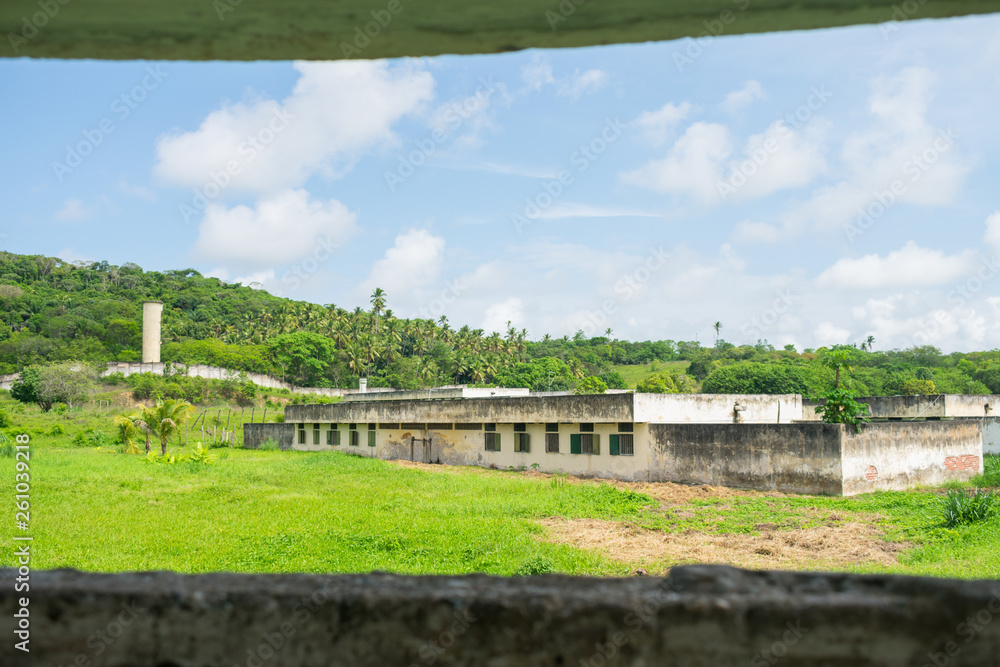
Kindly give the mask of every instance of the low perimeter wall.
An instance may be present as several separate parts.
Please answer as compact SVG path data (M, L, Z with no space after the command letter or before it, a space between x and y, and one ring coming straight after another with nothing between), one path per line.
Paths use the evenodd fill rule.
M649 424L649 478L653 480L710 484L798 493L851 495L879 490L901 490L920 485L937 485L949 480L967 480L983 471L983 444L981 421L970 420L870 423L862 426L860 433L844 425L823 423L716 425L692 424Z
M264 442L270 439L277 441L280 449L285 450L292 450L295 432L295 424L277 423L247 423L243 424L244 432L243 447L249 449L260 449Z
M31 572L29 593L15 593L16 570L0 570L0 615L14 620L25 597L30 654L15 649L16 633L0 643L0 664L12 667L71 665L114 667L218 667L279 665L283 667L462 665L601 667L605 665L720 666L739 665L850 666L996 665L1000 644L1000 581L967 581L916 577L745 571L722 566L675 567L667 578L602 579L553 576L503 578L480 575L444 577L373 574L340 576L141 573L99 574L62 570Z

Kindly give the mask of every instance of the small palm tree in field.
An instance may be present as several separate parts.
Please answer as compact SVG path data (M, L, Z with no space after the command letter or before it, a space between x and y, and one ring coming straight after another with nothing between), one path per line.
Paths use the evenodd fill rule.
M161 444L161 457L166 454L168 437L179 431L182 424L188 419L195 409L191 404L183 400L167 399L163 401L159 401L152 407L140 407L141 413L134 418L135 425L146 435L146 453L149 454L150 436L156 436L160 438Z
M119 438L125 447L125 453L130 454L140 453L137 440L144 431L136 424L136 417L125 415L119 415L115 417L114 424L119 436ZM149 452L149 435L146 433L146 451Z

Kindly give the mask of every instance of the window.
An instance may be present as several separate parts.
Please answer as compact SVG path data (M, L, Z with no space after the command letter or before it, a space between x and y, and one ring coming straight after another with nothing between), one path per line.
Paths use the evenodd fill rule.
M376 430L368 430L368 447L376 447Z
M485 451L499 452L501 445L500 434L495 432L487 432L485 435Z
M514 437L514 452L521 452L525 453L530 451L530 445L529 434L525 432L515 432Z
M580 423L580 429L581 433L594 433L594 423Z
M513 428L514 432L518 432L522 433L526 432L526 423L514 423Z
M546 433L558 433L559 429L559 423L546 423L545 428Z
M452 430L452 423L427 423L426 426L427 430Z
M582 433L578 434L571 434L570 454L599 454L599 443L600 435L591 433Z
M298 433L298 444L302 445L306 444L306 432L304 423L300 423Z
M466 424L457 423L453 425L455 430L483 430L483 424L480 423Z
M383 430L400 430L400 423L380 423L379 428Z
M609 454L614 455L630 456L634 455L633 434L629 433L613 434L609 436Z
M373 431L377 429L377 424L375 423L369 423L368 425L368 429L371 431Z
M350 423L349 426L349 430L356 430L357 428L357 424L355 423Z
M313 427L313 445L320 445L320 424L314 422Z
M349 433L349 445L355 447L359 445L359 432L356 430L350 430Z
M559 434L548 432L545 435L545 444L547 453L559 453Z
M340 432L336 429L336 425L327 432L327 445L336 446L340 446Z
M488 423L484 424L484 430L488 432L495 432L496 430L496 424L494 423Z
M401 429L406 430L424 430L426 424L422 423L401 423Z
M618 423L618 431L622 433L633 433L633 423Z

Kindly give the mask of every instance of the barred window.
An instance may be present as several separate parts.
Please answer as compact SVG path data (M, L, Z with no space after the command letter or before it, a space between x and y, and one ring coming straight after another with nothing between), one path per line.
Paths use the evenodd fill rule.
M522 432L520 433L526 432L526 423L514 423L513 428L514 432Z
M336 446L340 446L340 432L334 428L327 432L327 445Z
M475 423L469 424L457 423L453 425L456 430L483 430L483 423Z
M500 451L501 442L499 433L493 432L487 432L485 435L485 450L488 451L496 452Z
M426 424L422 423L401 423L401 429L406 430L424 430Z
M633 423L618 423L618 431L622 433L633 433Z
M626 456L630 456L634 455L633 436L632 434L619 434L619 441L620 455Z
M359 445L359 432L356 430L350 430L349 433L349 445L355 447Z
M302 445L306 444L306 432L304 423L300 423L298 431L298 444L302 444Z
M368 430L368 447L376 447L376 430Z
M600 435L591 433L582 433L578 434L571 434L570 439L571 439L570 454L599 454L599 449Z
M559 429L559 423L546 423L545 428L546 433L558 433Z
M453 427L451 423L426 423L426 430L452 430Z
M522 432L516 432L514 435L514 452L530 452L530 445L529 434Z
M484 430L488 432L495 432L496 430L496 423L487 423L485 424L484 425Z
M581 433L594 433L594 423L580 423L580 429Z
M545 437L546 453L559 453L559 433L545 433Z

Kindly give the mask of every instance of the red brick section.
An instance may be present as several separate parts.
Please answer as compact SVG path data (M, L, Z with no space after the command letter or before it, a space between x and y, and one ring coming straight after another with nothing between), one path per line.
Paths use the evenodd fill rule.
M865 478L869 481L875 481L878 476L878 472L875 466L869 465L865 472Z
M979 456L973 455L964 455L962 456L954 456L946 457L944 464L947 469L952 470L969 470L978 471L980 462Z

